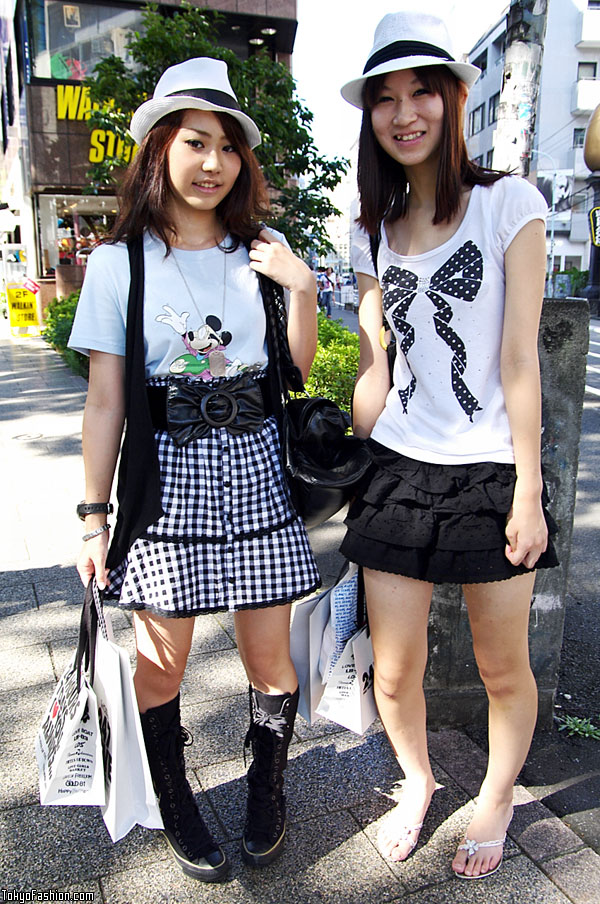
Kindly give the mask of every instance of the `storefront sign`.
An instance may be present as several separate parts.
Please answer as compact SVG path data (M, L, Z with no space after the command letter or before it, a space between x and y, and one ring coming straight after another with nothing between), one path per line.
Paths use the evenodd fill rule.
M24 288L34 295L40 290L40 286L31 278L26 278L23 284Z
M595 207L590 210L590 235L593 246L600 247L600 207Z
M22 284L7 284L6 288L9 316L9 321L11 328L39 328L36 298L34 293L30 291Z
M58 84L56 88L56 112L57 120L88 120L93 109L100 109L100 104L91 102L89 87L83 85L65 84ZM88 159L91 163L100 163L107 157L117 157L122 159L124 163L129 163L135 153L136 147L126 143L112 132L102 129L95 129L90 132L90 143Z

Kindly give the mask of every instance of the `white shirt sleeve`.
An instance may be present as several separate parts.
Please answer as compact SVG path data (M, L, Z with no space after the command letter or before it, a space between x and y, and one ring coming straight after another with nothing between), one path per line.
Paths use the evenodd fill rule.
M497 199L498 218L496 224L497 239L500 250L504 254L520 230L529 222L536 219L546 221L548 209L545 199L535 186L524 179L512 176L508 176L501 179L492 186Z
M351 261L353 269L357 273L362 273L377 278L375 268L373 263L369 236L362 227L355 223L352 217L353 229L351 243Z

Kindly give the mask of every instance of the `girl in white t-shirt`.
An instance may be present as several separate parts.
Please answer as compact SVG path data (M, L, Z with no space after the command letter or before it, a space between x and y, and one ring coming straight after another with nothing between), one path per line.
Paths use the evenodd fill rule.
M463 115L469 88L480 72L472 65L453 61L446 26L437 18L410 11L387 15L377 26L374 46L361 77L343 86L343 98L364 110L359 149L360 214L353 244L353 266L359 277L361 356L354 401L354 433L369 438L375 461L349 512L342 553L364 567L369 619L375 655L375 694L381 718L405 777L402 798L383 825L378 838L382 852L396 862L406 859L415 846L436 785L427 751L423 679L427 657L427 623L434 583L462 583L470 620L476 658L489 700L490 760L473 819L451 865L459 878L484 878L499 867L512 810L513 784L525 760L536 719L537 692L528 657L528 617L536 568L557 565L544 509L540 454L540 388L537 337L545 275L545 203L534 187L520 179L481 168L468 160L463 134ZM395 340L397 352L390 380L386 326Z
M292 506L282 470L274 400L266 370L270 331L258 281L265 276L285 287L288 305L287 334L293 363L306 378L316 349L316 285L311 272L282 239L258 225L266 212L267 192L252 149L261 141L255 122L241 112L222 61L200 57L168 68L158 81L153 97L137 108L130 131L140 147L123 183L120 211L111 241L92 252L69 344L90 355L90 382L84 418L85 501L77 508L87 525L78 568L84 584L95 576L106 597L133 611L137 649L136 690L149 762L170 849L186 874L207 882L222 880L230 867L226 856L204 824L185 774L183 750L189 736L180 723L179 696L197 613L233 611L239 651L250 683L251 724L245 742L253 750L242 855L248 865L263 866L281 853L285 831L283 774L298 701L297 677L289 653L290 602L319 587L320 580L303 523ZM125 422L118 487L119 511L110 550L107 517L113 477ZM280 292L279 321L285 321L285 303ZM300 379L290 361L287 370Z

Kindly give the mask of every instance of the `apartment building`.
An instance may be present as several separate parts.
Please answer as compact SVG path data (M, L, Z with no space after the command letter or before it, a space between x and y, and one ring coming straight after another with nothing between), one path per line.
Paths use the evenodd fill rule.
M538 105L529 177L543 191L551 209L554 192L554 213L549 216L547 226L547 253L552 256L552 267L555 272L573 267L588 269L590 248L588 213L593 204L593 193L587 181L590 174L583 160L583 147L587 122L600 100L600 0L548 0L548 13ZM467 144L471 157L488 166L493 165L494 141L502 83L506 34L506 19L504 15L478 41L468 55L468 60L482 68L482 75L471 91L467 108Z

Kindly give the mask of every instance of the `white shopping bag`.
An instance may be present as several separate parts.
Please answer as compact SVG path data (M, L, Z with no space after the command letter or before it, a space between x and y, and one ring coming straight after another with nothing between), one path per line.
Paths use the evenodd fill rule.
M358 600L358 566L354 563L349 563L347 570L332 587L329 593L329 601L330 615L323 635L319 660L319 670L323 684L327 682L333 673L334 667L342 655L347 642L357 630L358 624L357 604Z
M362 735L375 719L377 714L373 691L373 657L371 641L366 624L347 642L343 652L335 666L331 677L326 685L316 712L320 715L343 726L356 733Z
M290 653L297 673L299 685L299 694L298 713L311 725L314 720L316 708L324 688L319 671L318 664L323 634L329 615L329 589L317 595L294 605L290 629Z
M101 737L99 727L96 696L83 673L78 689L78 674L77 653L73 658L57 683L48 708L44 716L35 740L35 749L39 770L40 803L44 805L103 805L105 801L105 792Z
M129 659L127 651L108 638L113 636L110 621L103 611L99 596L95 592L95 603L99 610L99 626L96 639L94 676L92 685L98 701L99 720L103 746L106 795L106 803L102 810L103 818L112 840L116 841L123 837L137 824L150 828L164 828L153 788L144 742Z

